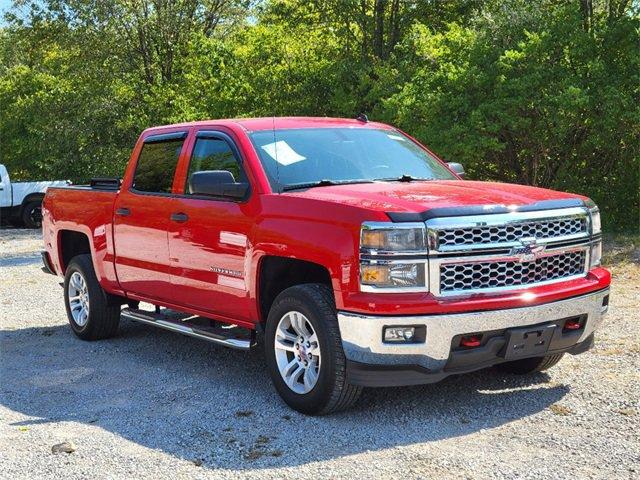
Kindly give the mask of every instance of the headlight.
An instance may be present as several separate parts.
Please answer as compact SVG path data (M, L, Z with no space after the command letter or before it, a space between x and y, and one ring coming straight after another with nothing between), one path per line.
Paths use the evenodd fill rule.
M399 223L365 222L362 226L360 234L360 285L361 291L382 293L405 292L419 292L427 290L427 276L426 272L427 262L427 249L425 241L426 229L424 223Z
M425 251L425 226L422 224L402 224L366 223L362 225L360 249L375 251L387 252L410 252Z
M600 212L598 208L597 207L595 208L590 210L591 220L592 231L592 235L600 234L601 232L601 223Z
M591 234L596 235L601 233L601 221L599 208L596 205L590 198L586 202L587 207L589 208L589 212L591 219Z
M602 254L602 243L603 242L599 241L591 245L590 258L590 268L593 268L601 264Z
M374 289L388 288L393 289L422 289L426 286L425 279L425 262L371 262L363 261L360 268L360 280L362 286L368 286Z

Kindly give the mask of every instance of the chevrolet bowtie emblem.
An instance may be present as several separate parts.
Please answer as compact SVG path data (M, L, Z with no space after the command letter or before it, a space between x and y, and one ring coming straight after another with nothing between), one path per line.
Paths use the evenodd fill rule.
M546 246L544 245L538 245L536 238L523 238L519 240L522 246L513 247L510 252L510 255L517 257L517 261L521 263L533 261L540 257L545 250Z

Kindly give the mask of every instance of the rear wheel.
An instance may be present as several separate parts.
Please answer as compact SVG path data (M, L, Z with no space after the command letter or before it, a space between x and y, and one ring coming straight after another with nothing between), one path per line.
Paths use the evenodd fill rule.
M65 271L64 292L65 304L69 323L74 333L83 340L97 340L111 337L116 333L120 318L120 304L114 301L102 288L97 280L90 255L86 254L74 257Z
M40 228L42 224L42 201L31 201L26 204L23 208L21 218L22 222L26 228Z
M543 371L552 367L558 363L563 357L564 353L559 353L546 356L529 358L498 364L497 368L502 371L514 374L529 374Z
M319 284L305 284L286 289L275 300L269 314L265 332L265 351L268 369L276 389L285 402L294 409L306 414L321 415L348 408L353 405L360 395L362 388L348 384L346 380L346 363L340 335L332 292L327 286Z

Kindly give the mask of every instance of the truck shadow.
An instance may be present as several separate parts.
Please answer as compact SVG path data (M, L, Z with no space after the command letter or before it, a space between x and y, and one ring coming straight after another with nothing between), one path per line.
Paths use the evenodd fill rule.
M24 255L4 256L0 259L0 267L11 267L33 265L42 265L42 260L40 254L22 254Z
M268 379L261 352L238 352L123 320L119 336L107 341L88 343L75 338L67 326L0 331L0 402L7 408L35 418L10 424L16 426L65 421L92 424L145 447L161 450L177 458L195 462L209 469L239 470L283 467L342 457L363 452L457 437L498 426L542 411L568 393L568 386L551 383L546 373L525 377L505 376L491 370L449 378L438 384L417 387L368 390L353 410L326 417L307 417L294 412L281 402ZM86 439L87 446L96 440ZM76 441L83 448L83 439Z

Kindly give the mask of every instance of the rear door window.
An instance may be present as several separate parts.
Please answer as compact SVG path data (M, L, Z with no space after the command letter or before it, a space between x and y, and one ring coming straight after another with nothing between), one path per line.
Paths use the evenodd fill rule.
M173 181L179 157L183 147L185 134L178 134L178 139L174 133L169 135L159 136L157 141L152 137L146 140L139 157L134 177L133 185L133 189L141 192L164 193L171 193Z

